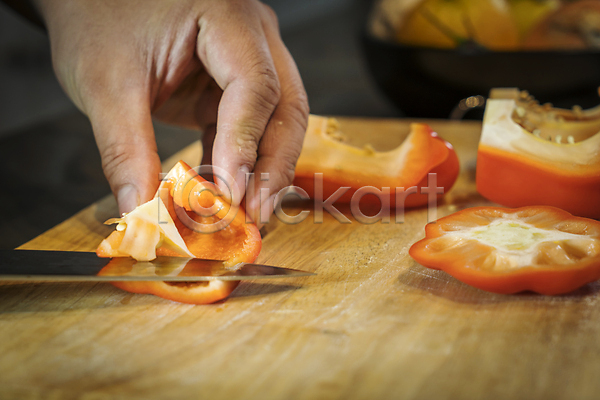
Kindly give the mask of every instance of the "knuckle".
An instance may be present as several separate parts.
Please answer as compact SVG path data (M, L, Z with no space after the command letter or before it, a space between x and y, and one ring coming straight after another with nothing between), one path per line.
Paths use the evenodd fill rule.
M257 157L258 148L258 144L261 134L261 128L251 123L246 123L237 127L237 132L236 143L238 146L238 152L240 157L247 162L254 164Z
M261 128L256 124L249 121L244 123L240 124L236 127L238 131L236 140L238 145L245 146L256 147L260 137Z
M263 25L268 24L272 25L273 26L277 29L278 32L279 28L279 24L277 15L273 9L269 5L262 3L261 2L262 9L263 21Z
M282 166L281 173L286 185L291 184L294 178L295 174L296 163L298 158L299 154L291 157L285 157L283 161L284 161L284 165Z
M306 129L310 109L308 99L306 92L304 90L297 92L295 92L291 99L290 103L291 113L292 117L305 129Z
M292 140L300 140L300 146L306 132L310 110L308 100L305 93L303 92L294 95L293 97L287 99L278 106L280 111L285 115L288 120L292 122L294 128L290 132L294 133Z
M267 63L258 63L254 68L253 66L251 76L253 83L251 90L255 93L253 93L260 105L267 108L275 108L281 98L281 88L278 76L275 70L271 66L265 65Z
M130 152L129 146L123 143L113 143L105 147L101 153L102 163L102 167L106 177L110 183L114 178L123 167L129 158Z
M299 77L295 80L293 80L288 84L287 84L282 92L281 98L283 99L282 103L289 105L291 111L301 119L306 120L310 112L308 96L304 87ZM303 124L307 124L305 120Z

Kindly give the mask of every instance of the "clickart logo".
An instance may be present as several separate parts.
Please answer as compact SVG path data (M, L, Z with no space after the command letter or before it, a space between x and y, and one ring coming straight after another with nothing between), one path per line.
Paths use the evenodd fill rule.
M160 198L171 201L177 218L189 229L203 233L212 233L226 228L237 216L240 206L230 206L230 204L243 204L245 209L250 209L248 200L258 198L256 223L267 224L273 216L285 224L299 224L311 216L314 224L323 223L325 211L341 224L359 223L364 224L383 223L404 223L404 210L409 196L427 196L428 223L437 219L437 198L444 193L444 187L437 187L437 174L429 173L427 177L427 185L422 187L414 186L406 188L400 187L384 187L364 186L359 188L341 187L324 197L324 174L318 173L314 174L312 185L312 198L304 189L297 186L286 186L273 195L268 189L269 173L261 173L258 181L254 173L248 173L242 185L245 190L244 200L240 199L243 192L230 174L222 168L208 165L203 165L193 169L199 176L214 177L214 182L195 179L193 174L187 174L175 182L171 182L173 198L169 197L168 188L161 189ZM288 214L282 206L284 200L293 198L300 199L303 209L294 215ZM361 204L368 204L369 213L365 213ZM247 215L245 222L252 223L251 218ZM376 212L373 212L373 203L378 205ZM369 202L362 201L369 195ZM160 179L168 179L167 175Z

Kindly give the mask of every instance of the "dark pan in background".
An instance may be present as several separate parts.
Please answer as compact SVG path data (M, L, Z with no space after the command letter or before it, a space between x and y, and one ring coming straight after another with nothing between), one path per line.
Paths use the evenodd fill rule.
M542 103L551 102L557 107L570 108L576 103L585 109L600 104L597 89L600 84L600 51L523 51L495 52L476 47L456 49L439 49L407 46L377 38L364 31L361 38L366 61L370 72L377 85L390 100L409 117L430 118L448 118L461 99L476 95L487 96L492 87L515 87L526 90ZM468 116L478 118L482 115L481 111Z

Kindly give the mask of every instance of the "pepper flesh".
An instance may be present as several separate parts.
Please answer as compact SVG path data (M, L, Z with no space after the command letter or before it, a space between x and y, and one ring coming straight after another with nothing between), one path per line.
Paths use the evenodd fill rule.
M584 111L577 108L572 112L534 104L527 107L520 101L513 99L490 99L487 104L482 134L478 150L476 181L478 191L486 198L504 206L515 207L531 205L548 205L558 207L576 215L600 219L600 108Z
M172 219L188 250L197 258L224 260L225 266L232 266L242 262L251 263L257 258L261 248L261 236L255 224L246 222L244 210L240 208L228 224L218 231L205 233L194 230L194 224L214 224L231 217L230 211L231 207L221 196L214 196L207 188L213 189L212 183L206 181L184 162L180 161L170 171L159 187L155 199L160 199L168 211L168 217ZM132 293L148 293L175 301L194 304L203 304L215 302L228 296L238 285L239 281L221 281L215 280L204 282L113 282L115 286ZM128 227L123 230L115 230L98 246L97 253L99 257L117 257L130 255L123 252L122 243ZM174 249L172 245L157 247L156 256L181 256L181 250ZM194 211L196 204L206 209L213 207L217 212L211 216L205 216ZM144 232L139 232L140 236L144 236ZM148 244L154 246L154 241ZM105 269L110 268L110 264Z
M547 295L552 295L570 292L590 282L600 279L600 222L585 218L577 217L557 208L545 206L537 206L513 209L493 207L477 207L459 211L426 226L426 237L410 247L409 253L417 262L429 268L443 270L457 279L472 286L491 292L509 294L528 290Z
M442 139L426 124L412 123L410 134L400 146L393 150L385 152L378 152L368 145L363 148L354 147L342 142L345 136L339 129L339 125L335 119L311 115L305 137L302 151L296 166L294 184L305 190L311 198L315 197L314 177L316 173L323 173L323 197L328 198L341 187L351 188L337 200L341 203L349 203L354 193L362 187L371 186L380 189L387 187L391 189L390 206L395 207L395 188L426 187L429 173L435 173L437 177L437 185L444 188L444 193L450 190L456 179L460 169L458 159L452 145ZM407 207L414 207L427 204L428 200L427 194L414 193L407 196L403 205ZM380 200L372 196L366 196L362 199L366 203L376 203Z

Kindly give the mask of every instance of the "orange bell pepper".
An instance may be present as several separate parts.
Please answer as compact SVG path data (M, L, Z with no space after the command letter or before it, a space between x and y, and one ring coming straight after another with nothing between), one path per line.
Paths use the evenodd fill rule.
M181 160L167 175L160 185L152 204L146 203L122 218L107 222L118 222L120 226L100 244L97 250L98 256L103 257L133 256L137 259L144 260L151 259L158 255L169 256L192 256L196 258L223 260L228 267L242 262L252 262L257 258L261 248L261 237L256 225L245 221L245 212L241 208L234 214L229 204L220 196L216 196L209 189L213 188L212 183L206 181ZM215 281L204 282L113 282L116 287L135 293L148 293L175 301L194 304L212 303L228 296L240 282L234 281ZM212 216L197 212L196 207L215 210ZM200 231L201 223L206 227L216 227L208 234ZM224 221L229 222L221 226L217 225Z
M328 199L339 189L345 187L350 188L336 200L342 203L349 203L356 191L362 187L371 186L379 189L390 188L390 207L397 206L395 198L396 188L403 188L407 190L412 187L424 188L428 186L428 173L437 174L437 186L444 188L444 193L450 189L456 180L460 169L458 159L452 145L440 138L427 124L411 123L411 132L405 141L393 151L381 152L375 151L372 147L366 146L362 149L343 143L344 135L338 128L336 119L311 115L309 121L302 151L296 166L294 184L304 189L311 198L315 198L315 173L323 173L323 196ZM399 206L414 207L428 204L428 194L419 192L409 194ZM374 204L381 201L373 196L364 196L364 202Z
M514 293L528 290L547 295L552 295L570 292L590 282L600 279L600 222L575 216L557 208L545 206L535 206L513 209L490 207L480 207L464 209L425 226L426 237L410 247L409 253L417 262L429 268L443 270L457 279L472 286L495 293Z
M490 99L487 104L478 152L476 176L477 190L486 198L504 206L515 207L531 205L548 205L561 208L576 215L600 219L600 107L585 111L576 108L572 111L556 109L549 106L540 106L528 97L513 99Z

